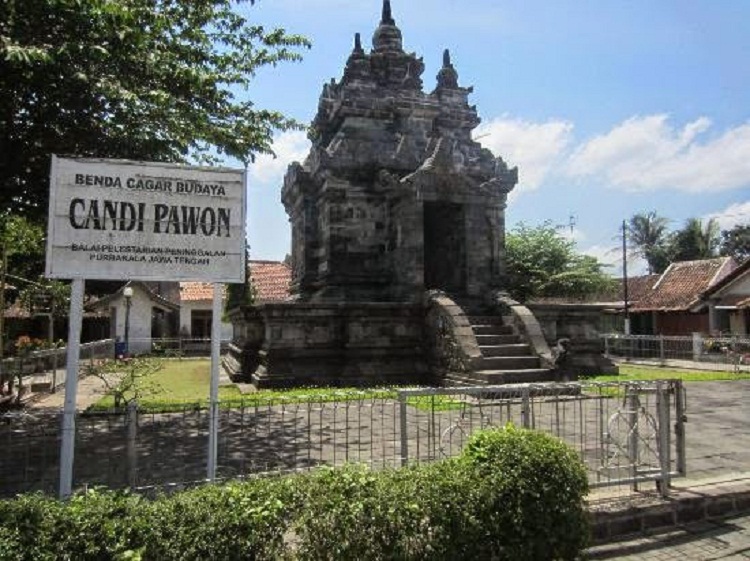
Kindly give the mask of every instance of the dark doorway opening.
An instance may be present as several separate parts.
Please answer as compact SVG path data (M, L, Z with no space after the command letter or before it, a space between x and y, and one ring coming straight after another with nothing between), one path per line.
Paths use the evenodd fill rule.
M426 289L440 289L450 293L464 293L466 288L466 243L464 213L462 204L442 202L424 202L424 283Z

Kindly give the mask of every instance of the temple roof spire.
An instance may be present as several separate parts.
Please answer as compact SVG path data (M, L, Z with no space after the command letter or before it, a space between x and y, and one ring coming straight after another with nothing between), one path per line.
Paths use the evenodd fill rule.
M359 32L356 32L354 38L354 44L353 53L359 54L363 54L364 52L361 43L361 37Z
M451 62L450 53L448 49L445 49L443 53L443 65L437 76L437 84L439 89L443 88L454 89L458 88L458 74Z
M402 37L400 29L396 26L395 21L392 15L390 0L383 0L382 14L380 24L375 31L373 35L373 51L378 52L390 51L393 52L402 52Z
M391 7L390 0L383 0L382 13L380 25L390 25L395 26L395 21L392 16L392 12Z

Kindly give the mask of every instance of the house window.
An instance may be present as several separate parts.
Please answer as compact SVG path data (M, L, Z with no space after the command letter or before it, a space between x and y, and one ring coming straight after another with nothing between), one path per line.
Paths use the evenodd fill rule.
M212 310L193 310L191 313L191 336L194 338L210 338L211 334L212 314Z

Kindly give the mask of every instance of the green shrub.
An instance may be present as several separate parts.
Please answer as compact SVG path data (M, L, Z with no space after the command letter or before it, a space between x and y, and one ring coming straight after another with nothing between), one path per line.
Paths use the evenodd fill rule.
M375 472L363 465L350 465L342 468L320 470L297 481L301 498L300 503L305 505L294 524L293 530L295 534L294 557L302 560L333 559L425 559L420 554L429 538L426 509L418 490L423 469L413 468Z
M307 474L205 486L151 500L128 494L95 490L74 496L66 503L32 494L0 502L0 559L13 561L40 560L195 560L276 559L447 560L466 559L527 560L575 559L586 544L587 531L583 497L587 489L586 474L576 454L556 439L535 432L510 428L480 432L471 438L461 457L432 464L377 471L356 464L334 469L326 468Z
M143 558L163 560L196 560L273 559L278 557L283 549L283 536L291 510L291 498L289 481L270 477L269 479L255 479L245 482L233 482L220 486L208 485L157 499L151 506L151 531L143 546Z
M585 469L579 457L570 447L553 437L539 432L516 428L509 424L504 428L481 431L471 437L464 450L463 459L478 471L476 492L480 495L477 502L477 517L482 520L488 533L487 540L497 558L513 560L560 559L575 559L587 543L589 533L584 498L589 489Z
M49 547L48 540L50 535L40 530L52 524L58 517L58 511L62 509L62 504L52 499L39 494L27 494L12 500L0 501L0 558L4 561L28 561L53 559L52 553L48 551Z
M79 560L120 559L143 539L146 529L144 518L148 505L143 499L128 494L93 490L74 496L65 503L37 494L21 496L11 501L0 501L0 560Z

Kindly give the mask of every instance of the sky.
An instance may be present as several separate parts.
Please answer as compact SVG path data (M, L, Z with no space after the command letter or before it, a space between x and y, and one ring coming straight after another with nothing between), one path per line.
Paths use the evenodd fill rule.
M482 121L473 137L519 171L519 183L510 195L506 216L508 230L522 222L533 227L548 221L577 243L578 250L598 257L613 275L621 275L621 222L636 213L654 211L670 220L671 229L680 228L689 217L716 218L723 229L750 222L750 35L750 1L738 0L391 0L393 15L403 35L405 50L425 57L424 90L432 91L444 48L448 48L461 85L475 87L469 103L476 105ZM304 35L314 44L301 62L260 69L245 96L261 108L274 109L308 124L314 116L323 83L340 78L356 32L360 32L366 50L380 18L381 0L261 0L240 4L251 22ZM283 259L290 250L290 224L279 198L283 176L289 162L303 160L309 149L304 131L277 133L274 144L276 158L261 156L248 169L248 234L252 259ZM629 261L630 271L645 271L643 262Z

